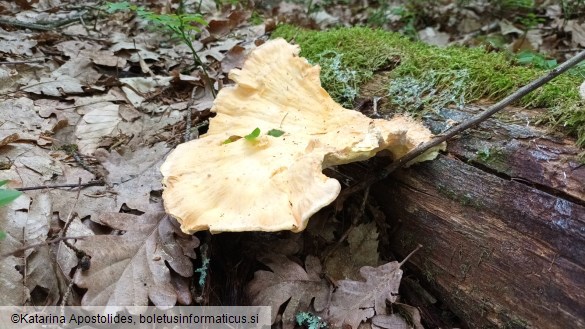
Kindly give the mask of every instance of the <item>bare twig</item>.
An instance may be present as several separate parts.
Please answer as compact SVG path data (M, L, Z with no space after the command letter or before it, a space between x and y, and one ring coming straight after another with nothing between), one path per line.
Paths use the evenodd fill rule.
M35 59L26 60L20 61L0 61L0 65L11 65L26 64L31 63L44 62L45 60L45 58L37 58Z
M62 300L61 306L64 307L65 306L70 295L71 294L74 282L73 278L79 269L85 270L88 269L83 266L84 262L89 265L89 258L86 253L70 243L64 239L64 244L75 252L78 262L77 266L75 267L75 271L69 283ZM75 216L73 212L76 206L79 199L81 188L79 188L77 192L75 200L73 204L67 217L65 226L61 232L61 237L65 237L70 226ZM79 186L81 183L81 178L79 178Z
M18 254L19 253L30 249L34 249L62 241L72 239L84 239L87 237L85 236L75 236L73 237L60 237L52 239L51 240L25 246L17 249L13 251L1 254L0 255L0 259L6 258L6 257Z
M82 25L86 31L86 32L88 35L91 34L90 29L87 27L83 18L83 15L80 15L79 18L79 20Z
M85 252L80 250L67 241L63 240L64 244L73 250L78 258L78 264L75 268L75 271L69 283L62 300L61 306L63 307L65 306L70 295L73 287L74 281L73 279L79 267L82 258L86 256ZM73 212L79 199L81 188L79 188L77 192L75 200L71 208L67 217L65 225L61 233L61 237L66 236L68 229L72 222L74 217ZM81 178L79 178L79 186L81 183Z
M80 187L77 191L76 197L74 202L72 205L68 215L66 219L66 222L60 236L62 237L66 236L68 229L72 223L73 219L76 215L74 217L74 212L73 212L76 206L80 195L81 189ZM70 248L75 252L80 261L82 257L86 256L85 252L82 251L67 241L65 239L64 244ZM81 185L81 178L79 178L79 184L77 185Z
M84 12L75 17L67 19L57 21L53 22L46 22L32 23L24 22L10 18L4 17L0 17L0 24L15 27L22 28L26 28L34 30L51 31L57 28L62 27L69 24L77 22L82 16L88 14Z
M93 105L101 103L108 103L112 101L110 100L101 100L99 101L89 102L85 104L76 105L68 107L60 108L56 108L56 110L64 111L65 110L76 109L80 107L86 106Z
M424 247L420 244L418 244L416 248L410 253L399 263L399 267L402 267L409 258L421 248Z
M23 191L35 190L44 189L67 188L81 187L100 186L106 185L105 184L103 180L97 180L81 184L70 184L50 185L46 185L29 187L17 188L14 190Z
M422 144L412 150L380 171L368 177L355 185L344 190L339 196L336 203L338 209L342 208L343 203L349 195L362 190L374 183L387 177L393 172L423 154L430 149L448 140L458 134L484 121L507 106L547 83L585 59L585 51L582 51L571 59L553 69L546 75L526 85L492 106L483 112L458 125L453 127L430 141Z
M23 257L23 276L22 283L24 287L27 287L28 269L28 261L27 263L28 257ZM25 244L27 243L26 238L25 232L25 228L23 225L22 229L22 233L24 245ZM24 298L25 302L28 301L28 298Z
M23 22L16 20L5 18L0 18L0 25L4 25L14 27L22 28L26 28L34 30L48 31L54 29L54 26L32 23Z
M71 155L82 168L91 173L95 176L96 180L103 180L103 178L101 174L97 171L88 166L82 159L80 154L78 153L77 148L77 147L74 148L69 151Z
M64 315L64 308L67 304L67 301L72 291L74 283L75 283L73 279L69 281L69 283L67 288L63 296L61 303L61 315ZM75 268L75 271L72 277L76 277L75 276L78 270L78 268Z
M67 217L65 226L61 233L61 237L65 236L70 225L73 219L73 212L76 206L79 199L81 188L79 188L77 192L75 200L71 208ZM81 178L79 178L78 186L79 185L81 185Z

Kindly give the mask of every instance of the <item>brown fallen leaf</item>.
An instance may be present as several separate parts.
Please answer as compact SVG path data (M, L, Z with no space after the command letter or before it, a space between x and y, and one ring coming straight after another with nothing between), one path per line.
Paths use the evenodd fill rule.
M241 68L243 64L244 60L246 56L246 49L240 45L236 45L228 51L223 59L221 63L222 72L227 73L231 70L235 68Z
M23 233L26 233L23 227L26 223L27 217L27 212L30 202L30 198L24 194L7 205L0 208L0 231L4 232L5 238L0 241L0 251L3 253L10 253L22 247ZM25 265L24 257L18 257L11 255L0 259L0 292L0 301L1 305L23 305L30 297L30 291L25 285L23 281L23 275L18 269ZM30 255L30 253L24 256Z
M360 268L367 265L380 265L378 250L378 234L375 222L370 223L358 225L349 233L347 239L348 245L337 248L325 262L324 265L327 273L335 280L347 279L356 280L360 280Z
M176 304L178 292L172 282L170 269L184 277L193 275L193 267L190 258L195 258L194 249L199 246L199 241L196 237L183 234L172 220L163 212L151 212L139 216L123 213L104 214L98 218L97 222L117 230L126 232L121 235L97 235L77 242L76 246L91 256L91 265L89 270L76 272L74 282L80 287L88 289L82 300L82 306L146 306L150 301L158 306L172 306Z
M81 83L78 79L66 76L62 76L58 77L43 77L38 80L33 80L21 89L25 91L46 96L59 97L74 94L80 94L84 93L83 87Z
M289 328L294 322L294 316L297 312L308 310L313 299L315 311L320 312L324 310L329 299L330 291L327 282L320 277L321 271L321 264L315 256L307 256L305 263L305 268L287 258L286 256L278 254L271 254L260 260L273 271L258 271L254 274L254 278L248 285L246 289L252 305L268 305L272 307L272 322L275 322L278 311L283 304L289 301L282 315L284 326Z
M101 104L101 108L94 109L84 115L81 121L77 124L75 134L77 138L77 143L80 153L85 154L90 154L98 148L100 140L104 137L117 133L116 129L121 120L118 114L119 110L119 105L110 103Z
M22 97L23 98L11 99L0 102L0 121L3 125L0 129L0 141L5 141L12 142L18 140L38 141L43 132L41 129L43 125L43 118L39 117L35 111L34 103L32 100Z
M372 318L372 329L425 329L420 322L421 320L420 314L417 308L411 306L400 304L405 307L405 312L407 312L410 317L411 325L407 320L401 316L397 314L383 315L378 315Z
M53 264L49 255L49 245L36 248L32 248L4 257L0 257L0 305L21 305L32 300L31 292L38 287L42 287L47 293L42 301L34 300L32 302L49 303L57 303L60 293ZM43 242L47 239L49 232L49 222L52 216L51 199L47 192L38 193L32 198L28 194L24 194L9 204L0 208L0 231L4 232L5 238L0 241L0 253L7 254L25 247Z
M166 143L158 143L149 148L144 147L134 151L128 148L122 147L120 152L113 150L109 152L103 149L99 149L93 153L94 155L108 172L105 178L106 182L116 187L117 194L115 199L117 210L125 203L129 208L138 210L142 212L158 211L162 209L162 204L151 201L151 191L162 190L161 182L162 178L159 168L168 150Z
M33 40L0 40L0 49L2 49L0 52L5 54L20 55L30 56L32 57L34 53L32 49L37 45L37 41Z
M386 309L386 301L395 302L398 294L398 290L403 271L400 269L401 263L394 261L375 268L368 266L361 267L360 273L366 280L366 282L346 280L342 280L338 281L338 289L333 293L329 313L323 316L336 327L341 327L349 324L352 328L357 329L359 325L362 321L366 321L376 315L382 315L387 314Z

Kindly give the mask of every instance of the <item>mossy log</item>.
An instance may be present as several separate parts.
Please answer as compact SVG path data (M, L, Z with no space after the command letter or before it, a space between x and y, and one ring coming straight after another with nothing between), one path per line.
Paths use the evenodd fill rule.
M579 150L571 139L533 125L539 112L508 108L505 113L484 123L449 142L447 151L435 160L397 171L391 177L372 188L373 194L393 226L390 245L400 260L420 243L424 246L405 266L423 286L471 328L501 327L506 328L585 328L585 167L578 159ZM437 134L449 124L466 119L479 109L466 109L462 111L446 110L427 122Z

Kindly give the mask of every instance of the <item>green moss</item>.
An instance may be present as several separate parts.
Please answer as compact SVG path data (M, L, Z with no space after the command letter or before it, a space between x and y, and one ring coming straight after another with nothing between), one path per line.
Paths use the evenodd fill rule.
M504 153L503 149L496 147L487 147L477 151L476 156L473 160L483 164L502 173L506 173L508 175L514 175L507 161L509 157L508 155Z
M335 29L327 31L313 31L301 29L290 25L281 25L274 32L272 37L282 37L288 40L293 40L301 46L301 55L313 63L322 64L323 76L328 77L322 80L323 87L338 101L347 105L353 99L348 99L347 86L358 86L371 78L374 71L388 68L399 62L391 71L389 93L393 87L409 87L413 93L419 92L418 98L424 98L432 94L443 95L443 101L433 104L422 103L419 107L403 102L410 112L421 114L438 106L454 105L482 100L496 102L537 78L545 74L546 70L517 65L514 58L508 54L488 52L482 48L468 48L455 46L444 48L439 48L411 41L395 33L360 27ZM578 87L584 78L576 74L564 74L544 86L521 99L518 105L529 107L545 107L550 109L549 115L542 121L565 127L578 138L578 145L585 146L585 107L578 94ZM346 78L345 85L336 80L336 75L331 69L343 72L353 72L342 76ZM336 68L326 61L332 57L328 54L335 54L342 65Z

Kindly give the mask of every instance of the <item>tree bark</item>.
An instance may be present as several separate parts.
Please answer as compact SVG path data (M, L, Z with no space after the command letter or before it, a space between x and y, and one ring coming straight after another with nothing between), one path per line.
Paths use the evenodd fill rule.
M388 178L372 187L372 192L393 226L391 248L399 257L404 257L420 243L424 246L405 267L415 272L422 285L472 328L494 327L517 328L570 328L585 327L585 167L578 159L579 150L571 139L532 125L543 112L507 108L505 113L489 120L448 142L448 151L434 160L397 171ZM449 122L463 120L479 110L470 108L461 111L445 110L435 118L426 120L435 133L445 130Z

